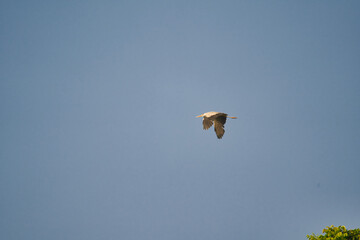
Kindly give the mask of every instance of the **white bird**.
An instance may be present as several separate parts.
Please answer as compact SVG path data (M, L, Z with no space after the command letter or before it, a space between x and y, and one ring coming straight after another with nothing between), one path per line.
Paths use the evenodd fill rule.
M208 112L198 116L196 117L203 117L203 129L206 130L208 130L215 122L214 129L219 140L220 139L223 137L223 136L225 132L224 127L227 118L237 119L235 118L237 117L229 117L227 114L219 112Z

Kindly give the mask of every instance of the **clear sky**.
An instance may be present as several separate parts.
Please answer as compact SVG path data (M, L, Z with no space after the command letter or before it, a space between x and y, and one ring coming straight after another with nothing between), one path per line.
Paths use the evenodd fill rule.
M131 240L177 240L260 239L301 240L313 232L319 234L324 227L332 224L355 228L360 226L360 2L351 0L293 1L164 1L36 1L1 1L0 10L0 239L55 240L71 239L78 240L118 239ZM224 139L218 140L213 130L204 131L198 115L210 111L220 111L239 118L226 122Z

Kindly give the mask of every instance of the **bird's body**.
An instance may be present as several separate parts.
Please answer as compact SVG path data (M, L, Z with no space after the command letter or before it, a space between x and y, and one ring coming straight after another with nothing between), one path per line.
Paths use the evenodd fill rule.
M198 116L196 117L203 117L203 129L205 130L209 129L214 123L214 129L219 140L220 139L223 137L223 136L225 132L224 127L227 118L237 119L235 118L237 117L228 117L228 115L224 113L218 112L208 112Z

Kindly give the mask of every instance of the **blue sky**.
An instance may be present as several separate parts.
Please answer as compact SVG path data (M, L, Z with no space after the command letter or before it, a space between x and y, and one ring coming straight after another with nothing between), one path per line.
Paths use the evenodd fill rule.
M193 239L306 239L306 234L319 233L328 225L344 225L348 228L360 228L360 160L360 18L359 1L138 1L0 1L0 106L1 110L0 125L0 239L122 239L133 240L156 239L172 240ZM218 141L213 130L203 131L201 120L194 117L208 111L220 111L239 118L227 122L224 138Z

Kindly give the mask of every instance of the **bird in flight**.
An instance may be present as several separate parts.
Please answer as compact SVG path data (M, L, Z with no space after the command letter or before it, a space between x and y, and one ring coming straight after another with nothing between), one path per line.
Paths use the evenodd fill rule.
M196 117L203 117L203 128L204 130L208 130L213 124L214 122L214 129L216 133L218 139L221 139L223 136L225 132L224 127L227 118L237 119L235 118L237 117L229 117L227 114L219 112L207 112Z

